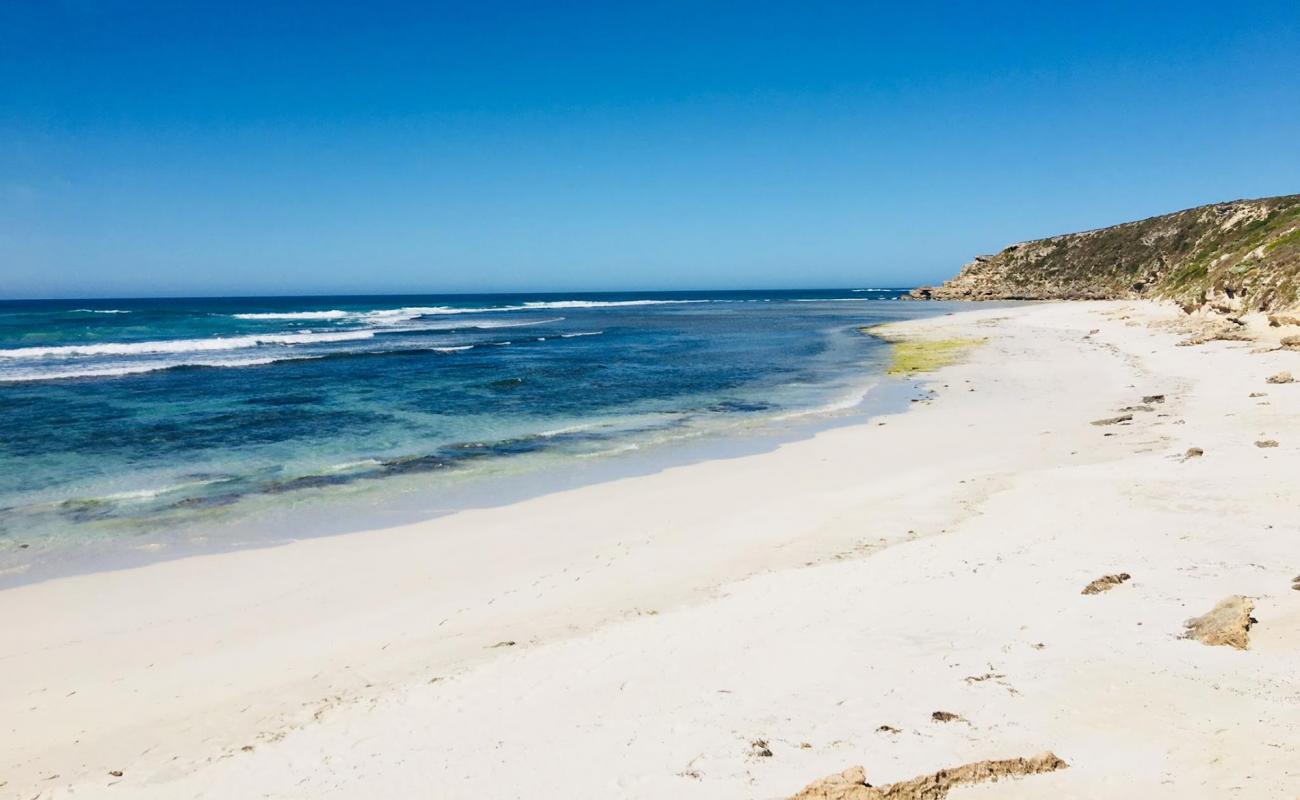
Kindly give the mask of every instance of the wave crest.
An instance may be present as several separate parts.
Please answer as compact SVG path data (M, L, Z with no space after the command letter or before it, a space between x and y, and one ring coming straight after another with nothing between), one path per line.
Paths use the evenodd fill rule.
M352 312L337 310L325 310L323 311L284 312L254 312L233 314L233 318L248 320L330 320L343 319L351 316Z
M289 346L304 344L372 339L375 334L374 330L355 330L353 331L319 332L306 331L291 333L247 335L243 336L149 341L126 343L109 343L17 348L0 350L0 359L33 359L115 355L128 356L220 351L250 348L268 344Z
M278 357L263 357L222 360L187 359L150 361L127 364L98 365L71 369L55 370L32 369L9 372L0 371L0 383L20 383L87 378L111 378L184 368L234 368L266 365L279 362L317 359L323 356L303 355Z
M527 302L515 308L522 309L540 309L544 308L553 309L603 308L633 306L666 305L708 303L713 301L705 299L691 300L687 299L675 300L660 300L648 299L646 300L611 301L566 300L562 301L543 301Z

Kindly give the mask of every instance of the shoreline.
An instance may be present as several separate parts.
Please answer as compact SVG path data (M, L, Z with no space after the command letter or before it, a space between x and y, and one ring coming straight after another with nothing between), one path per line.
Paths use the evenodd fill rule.
M19 305L0 315L0 392L10 404L10 433L0 448L9 469L0 474L0 585L130 563L289 539L280 532L323 534L366 530L417 521L485 502L465 488L483 477L556 470L555 463L728 429L739 419L824 407L863 382L886 348L853 332L854 323L942 313L839 291L691 292L691 297L489 298L467 304L438 296L383 302L356 297L323 310L298 301L215 298L205 303L139 299L103 316L69 303L59 310ZM171 355L213 355L225 365L172 363ZM121 367L129 376L53 380L45 373L105 375Z
M1265 376L1294 366L1294 352L1251 354L1241 342L1175 349L1176 335L1144 325L1177 313L1146 303L1105 302L984 309L887 325L890 329L935 338L989 338L961 363L921 377L929 397L905 412L828 430L754 454L687 464L393 528L67 577L0 591L0 610L12 626L0 650L6 687L1 796L182 796L618 796L779 797L859 763L877 784L984 759L1057 753L1070 768L997 785L996 796L1209 796L1273 797L1296 785L1300 748L1294 651L1300 640L1300 592L1290 590L1296 529L1292 477L1300 460L1296 386L1265 385ZM1255 597L1257 623L1247 652L1181 640L1182 619L1204 613L1227 593ZM1133 580L1096 598L1079 595L1089 580L1124 570ZM1167 399L1111 427L1091 424L1158 393ZM985 786L960 789L961 797L995 796Z
M485 474L458 475L459 482L436 485L437 503L413 498L420 487L407 486L395 491L379 485L352 496L321 495L299 499L290 509L268 509L266 515L245 515L233 521L185 524L185 537L127 547L118 544L102 551L61 553L53 562L34 562L0 569L0 592L21 586L80 575L144 567L164 561L291 545L301 540L371 532L375 530L425 523L464 511L505 506L548 494L611 481L654 474L671 468L768 452L784 444L810 438L825 430L867 423L877 416L901 413L919 392L919 383L907 376L880 373L847 393L857 400L836 400L825 406L748 419L738 419L670 441L655 442L644 448L634 444L622 453L618 444L612 452L568 457L553 464L527 466L517 470ZM291 539L267 534L288 524L297 532ZM372 518L382 513L384 523L377 526Z

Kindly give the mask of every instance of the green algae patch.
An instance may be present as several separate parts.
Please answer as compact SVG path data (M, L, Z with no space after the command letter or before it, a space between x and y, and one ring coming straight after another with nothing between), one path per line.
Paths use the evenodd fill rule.
M920 340L898 341L893 344L892 359L886 373L892 375L901 375L932 371L959 362L968 351L981 344L983 340L973 339L944 339L940 340Z
M940 340L902 340L893 342L892 357L886 373L892 375L908 375L923 372L929 372L961 361L970 350L983 343L983 339L942 339Z
M890 323L880 323L875 325L863 326L857 329L859 333L874 337L891 345L891 361L885 372L890 375L908 375L935 370L961 361L970 350L986 342L987 338L963 338L935 339L913 338L897 335L889 331Z

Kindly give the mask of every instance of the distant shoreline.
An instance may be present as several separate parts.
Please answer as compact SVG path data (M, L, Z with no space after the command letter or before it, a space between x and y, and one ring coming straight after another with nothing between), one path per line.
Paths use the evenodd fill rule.
M301 294L222 294L106 295L50 297L0 297L0 305L29 303L44 304L83 303L93 305L124 301L153 301L162 300L183 301L268 300L273 301L302 300L313 302L346 299L379 300L388 301L404 298L455 298L465 300L502 297L552 297L558 299L592 297L623 297L713 295L724 293L760 293L782 292L805 293L878 291L896 293L905 293L916 287L910 285L899 287L822 287L778 286L762 288L638 289L581 289L563 290L447 291L328 292Z

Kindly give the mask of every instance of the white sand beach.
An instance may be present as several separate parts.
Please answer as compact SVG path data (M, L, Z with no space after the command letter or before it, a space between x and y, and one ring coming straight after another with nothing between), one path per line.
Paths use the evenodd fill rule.
M19 798L561 798L780 798L858 764L871 784L889 783L972 762L1053 753L1069 766L1044 774L953 788L952 798L1279 798L1300 796L1300 496L1300 383L1266 383L1283 369L1300 376L1300 353L1236 341L1177 347L1181 335L1146 323L1179 314L1171 305L1101 302L985 309L892 325L899 336L984 339L962 362L922 377L931 394L907 412L825 432L757 455L697 463L400 527L51 580L0 592L0 796ZM1247 649L1182 638L1185 621L1238 594L1254 602ZM1094 578L1130 575L1098 594L1081 593Z

